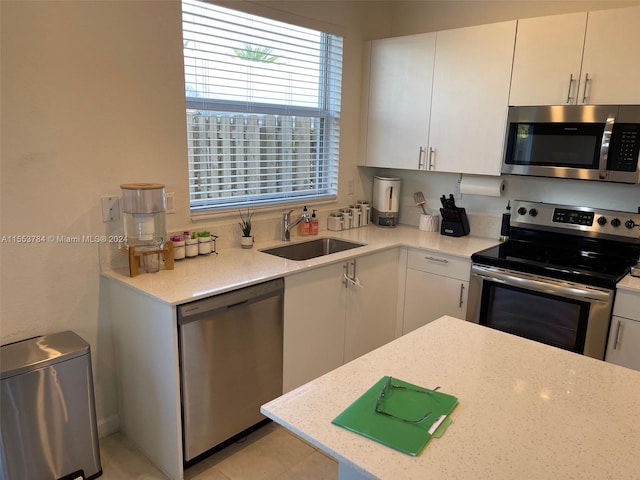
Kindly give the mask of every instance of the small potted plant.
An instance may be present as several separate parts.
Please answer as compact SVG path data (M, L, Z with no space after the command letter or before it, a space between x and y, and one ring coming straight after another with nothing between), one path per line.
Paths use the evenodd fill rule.
M254 240L251 234L252 224L252 219L253 213L247 208L246 214L239 210L240 220L239 224L242 232L241 243L242 248L252 248Z

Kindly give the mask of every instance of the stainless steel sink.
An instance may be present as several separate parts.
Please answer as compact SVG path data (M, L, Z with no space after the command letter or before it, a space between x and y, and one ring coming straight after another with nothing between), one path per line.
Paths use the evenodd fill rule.
M334 238L318 238L316 239L288 244L261 250L262 252L291 260L301 261L315 258L367 245L365 244Z

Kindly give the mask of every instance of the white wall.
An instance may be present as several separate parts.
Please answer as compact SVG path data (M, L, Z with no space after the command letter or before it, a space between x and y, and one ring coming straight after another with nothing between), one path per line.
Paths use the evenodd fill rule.
M221 235L220 249L234 244L238 235L236 216L194 223L188 213L186 154L179 1L0 1L1 41L1 120L0 236L38 235L55 240L29 244L1 243L0 248L0 342L4 343L71 328L91 344L98 415L102 435L117 428L117 409L110 328L99 276L101 254L107 249L105 245L63 243L54 239L59 236L98 235L120 227L102 222L99 197L119 193L119 184L142 181L166 183L167 190L175 192L177 214L167 216L168 230L208 228ZM339 199L335 204L322 206L322 213L370 195L372 170L357 167L362 40L442 26L423 22L445 18L454 27L469 21L466 8L482 9L486 18L502 14L507 2L473 2L462 10L437 2L276 1L227 3L284 20L332 29L345 35L345 59ZM568 196L612 202L619 207L633 206L638 190L571 187L545 182L509 182L509 196L543 196L549 201ZM456 175L399 172L406 177L403 219L411 224L418 211L411 204L413 190L423 189L431 206L439 195L455 188ZM259 212L257 235L277 237L280 212ZM504 201L478 199L468 206L479 211L501 212ZM348 182L354 181L354 194L347 195ZM543 2L549 10L556 2ZM586 2L575 2L577 11Z
M91 344L98 417L102 434L118 429L117 409L108 308L101 295L100 260L105 251L113 253L109 245L62 243L57 236L97 235L122 228L120 224L102 224L99 197L120 193L119 184L133 182L159 182L175 193L177 213L166 217L169 231L208 228L221 235L219 249L232 245L239 234L236 216L193 224L188 209L185 123L180 2L174 1L1 1L0 6L1 28L1 236L43 235L44 243L21 244L1 243L1 273L1 344L71 328ZM304 6L316 19L304 18L302 4L292 6L292 14L265 5L233 3L237 6L244 6L288 20L324 26L345 34L345 53L341 174L338 206L352 202L362 194L356 162L362 37L358 25L362 16L353 13L361 6L346 1L327 11L314 1ZM258 234L275 238L278 233L279 211L259 213ZM345 195L349 179L354 181L354 195Z
M394 7L387 19L387 29L383 36L393 36L441 30L516 19L580 11L586 11L630 6L640 4L638 0L565 0L561 1L547 0L439 0L433 1L398 0L393 2Z

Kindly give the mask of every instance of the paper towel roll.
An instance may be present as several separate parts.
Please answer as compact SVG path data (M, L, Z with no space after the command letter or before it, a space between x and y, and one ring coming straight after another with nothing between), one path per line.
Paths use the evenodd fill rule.
M504 183L503 179L499 177L479 176L464 176L463 174L460 184L460 194L482 195L487 196L500 197L504 189Z

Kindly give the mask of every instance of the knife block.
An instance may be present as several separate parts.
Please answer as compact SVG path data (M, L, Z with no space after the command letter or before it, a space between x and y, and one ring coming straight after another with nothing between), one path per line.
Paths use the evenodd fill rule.
M454 208L441 208L440 210L442 217L440 231L441 235L457 237L468 235L470 232L469 224L465 209L456 207Z

